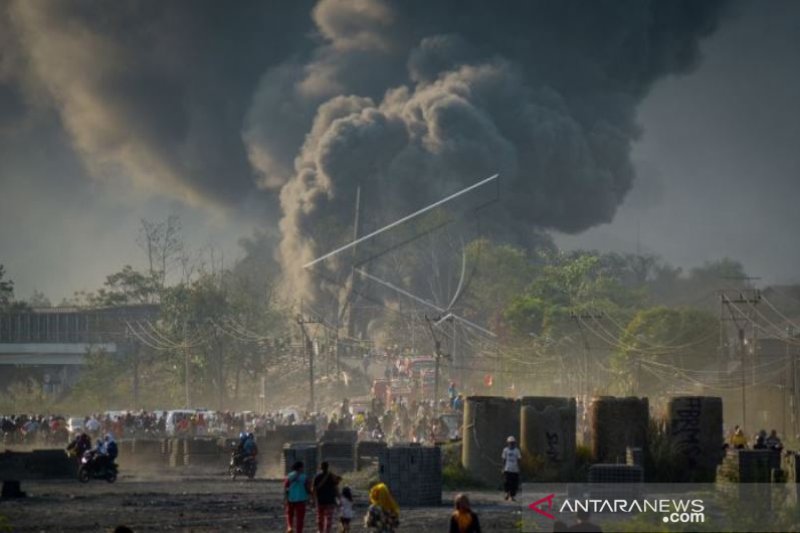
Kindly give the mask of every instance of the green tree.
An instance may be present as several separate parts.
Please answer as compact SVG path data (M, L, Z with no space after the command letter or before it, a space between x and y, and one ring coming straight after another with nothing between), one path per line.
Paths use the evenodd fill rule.
M516 296L505 310L505 317L517 334L526 335L530 334L557 337L572 329L569 318L573 313L600 312L619 314L637 307L641 300L641 292L624 287L604 266L599 255L582 252L567 254L558 254L546 257L546 262L535 270L533 280L526 289Z
M165 350L181 371L176 377L183 385L185 378L185 357L189 356L191 389L213 394L218 408L223 408L231 395L238 397L242 372L254 379L264 371L267 360L263 344L249 333L243 334L242 330L266 336L285 323L283 313L272 305L272 286L263 279L253 279L227 271L220 274L203 273L190 284L183 283L166 289L163 294L159 327L176 346L173 350ZM275 342L268 344L275 349Z
M119 394L121 382L113 378L119 375L119 361L103 350L87 350L85 365L80 379L73 389L72 402L80 409L88 411L100 408L107 409L114 407L121 408L125 405L125 398Z
M228 347L233 376L233 398L237 401L240 395L243 374L253 380L262 375L267 366L276 364L282 353L282 343L281 338L288 327L289 311L277 297L278 291L273 278L262 270L249 268L248 263L235 266L232 272L226 273L225 280L228 305L226 317L228 321Z
M41 308L52 307L51 301L40 291L34 290L32 295L28 298L27 303L30 307L35 308Z
M623 286L630 289L642 289L651 284L659 275L666 265L658 256L650 254L634 254L610 252L598 255L600 266L605 275L616 280ZM575 252L580 255L586 252Z
M96 294L87 294L87 299L90 305L97 307L152 303L156 300L161 288L158 278L153 275L140 272L129 265L125 265L121 271L108 275L103 288L99 289Z
M464 303L466 308L465 313L471 319L497 327L501 325L504 311L531 281L535 268L531 260L523 249L506 244L496 244L486 239L481 239L470 242L466 249L468 264L473 265L474 271L471 275Z
M702 381L701 377L717 359L717 350L720 322L713 314L697 309L675 309L663 307L654 307L637 312L625 329L620 339L618 349L613 358L613 366L624 378L626 392L649 393L665 390L672 385L684 385L693 381Z
M0 263L0 311L24 311L30 309L25 301L18 301L14 299L14 282L11 280L5 280L5 271L4 266Z
M13 281L4 279L5 275L5 269L4 265L0 264L0 309L7 309L13 300L14 292L14 285Z

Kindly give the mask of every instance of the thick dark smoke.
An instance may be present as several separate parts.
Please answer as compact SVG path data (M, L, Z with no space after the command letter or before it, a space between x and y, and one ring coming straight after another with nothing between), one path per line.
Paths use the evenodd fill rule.
M234 5L208 0L175 0L167 2L124 0L111 2L81 1L11 0L0 5L0 101L3 91L23 92L30 105L54 108L88 170L97 177L125 177L143 188L180 199L196 206L227 207L239 205L249 195L255 193L254 177L241 136L241 127L255 87L266 69L283 61L305 45L311 1L284 2L242 1Z
M385 217L409 212L490 174L502 174L502 208L493 223L501 238L524 243L537 227L577 232L611 219L634 181L629 153L638 134L636 108L658 78L690 71L699 62L698 41L714 31L723 12L722 1L508 1L496 3L458 0L433 2L321 0L312 12L321 41L308 60L288 62L266 73L249 115L245 137L252 163L262 173L264 186L280 187L283 212L281 253L285 269L301 295L312 296L300 265L343 241L329 230L333 222L346 226L351 215L355 188L361 185L365 206Z
M536 242L537 232L551 228L573 233L611 219L635 179L628 152L639 134L635 110L657 79L690 71L699 62L698 42L714 31L723 13L723 0L565 0L488 2L483 0L402 1L398 0L242 1L233 4L209 0L135 1L9 0L0 4L0 135L13 135L29 115L19 109L42 109L47 118L38 124L58 123L82 164L94 176L126 179L143 188L195 205L228 208L274 202L279 193L282 212L280 253L285 272L299 297L311 293L299 265L347 239L356 187L361 186L365 218L375 227L493 173L502 174L502 206L492 214L493 236L522 244Z

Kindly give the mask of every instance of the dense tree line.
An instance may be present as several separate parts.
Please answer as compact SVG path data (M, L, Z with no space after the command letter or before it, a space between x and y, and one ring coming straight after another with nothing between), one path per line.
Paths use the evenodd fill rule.
M662 377L671 371L678 382L681 371L701 372L718 362L720 333L718 289L751 287L740 262L725 258L685 271L651 255L575 251L563 252L546 243L533 250L479 238L462 245L470 273L455 309L464 317L498 333L492 342L465 339L462 347L444 337L445 352L451 347L498 368L540 365L536 379L547 378L547 371L574 391L619 393L664 392L675 384ZM103 286L94 291L77 293L67 304L94 307L159 304L159 317L131 329L131 347L121 359L92 353L87 371L72 395L78 402L107 404L115 398L133 398L135 405L178 404L188 398L220 409L258 395L261 377L270 376L271 385L296 382L302 369L289 345L300 342L293 319L298 303L279 296L280 271L273 257L274 241L264 232L241 240L242 257L224 269L212 254L191 253L183 243L179 220L171 216L162 222L143 221L138 242L145 255L143 270L129 265L107 276ZM360 300L365 337L387 346L407 347L414 344L423 352L431 347L428 326L417 308L400 298L379 294ZM455 282L438 271L448 261L436 252L446 246L429 236L429 244L372 272L429 290L431 301L443 306ZM14 299L14 287L0 264L0 309L46 306L49 302L40 292L27 302ZM320 353L332 353L330 333L317 331ZM525 381L525 372L504 379L505 384ZM331 284L334 302L344 291ZM478 379L485 370L474 365Z

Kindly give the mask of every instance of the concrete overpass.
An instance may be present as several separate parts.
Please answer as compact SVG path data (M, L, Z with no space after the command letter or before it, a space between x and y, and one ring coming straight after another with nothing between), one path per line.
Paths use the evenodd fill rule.
M0 343L0 366L11 365L18 366L23 365L38 366L42 365L51 366L57 366L64 365L68 366L83 365L87 354L91 351L102 351L108 354L112 355L117 353L117 344L112 342L95 344L81 343Z
M70 308L49 308L0 313L0 387L31 378L41 382L46 392L57 393L76 382L89 353L102 351L110 355L123 356L135 347L135 343L128 333L127 322L155 320L159 312L159 306L147 304L94 309Z

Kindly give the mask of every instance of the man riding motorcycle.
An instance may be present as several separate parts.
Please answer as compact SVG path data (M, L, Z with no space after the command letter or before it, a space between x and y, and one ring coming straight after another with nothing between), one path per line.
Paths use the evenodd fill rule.
M104 440L98 440L93 460L96 462L95 464L98 469L107 469L113 466L118 453L118 448L112 433L105 434Z
M86 451L91 448L91 439L84 431L68 444L67 449L71 457L80 459Z
M114 462L118 454L118 450L117 445L112 434L108 433L102 440L98 439L96 447L88 450L83 454L78 472L78 478L80 482L85 483L92 479L104 479L111 484L117 479L118 471L117 466Z
M252 432L248 433L242 432L239 436L239 443L234 454L234 462L235 466L240 466L249 458L255 459L258 452L258 449Z
M258 449L253 434L241 432L239 442L232 454L231 463L229 471L231 477L235 480L237 475L244 474L251 479L255 476L257 465L256 457L258 453Z

